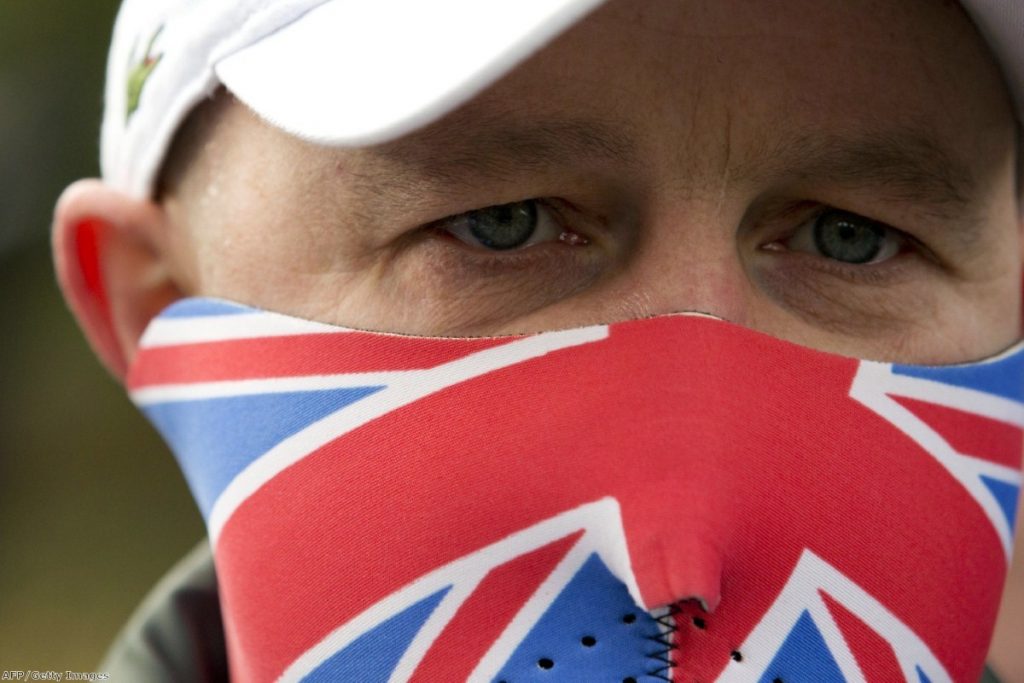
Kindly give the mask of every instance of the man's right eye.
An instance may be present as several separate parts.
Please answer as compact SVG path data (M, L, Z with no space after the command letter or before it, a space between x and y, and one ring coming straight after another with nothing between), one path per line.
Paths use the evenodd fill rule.
M544 242L561 241L578 245L580 236L563 229L552 215L551 210L535 199L517 202L493 206L469 212L437 222L434 227L448 233L468 245L490 251L506 251L522 249Z

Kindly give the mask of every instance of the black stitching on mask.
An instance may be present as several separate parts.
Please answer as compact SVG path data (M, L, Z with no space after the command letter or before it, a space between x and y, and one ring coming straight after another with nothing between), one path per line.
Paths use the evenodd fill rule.
M673 651L678 649L674 636L678 629L675 617L681 610L680 603L674 603L668 606L664 613L654 618L661 628L656 635L646 636L646 639L658 644L658 649L645 655L656 662L655 668L648 670L647 675L663 681L671 681L671 670L678 666L673 655Z

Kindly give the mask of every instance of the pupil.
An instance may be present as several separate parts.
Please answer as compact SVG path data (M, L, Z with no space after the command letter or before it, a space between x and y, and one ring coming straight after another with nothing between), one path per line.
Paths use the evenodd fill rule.
M535 204L531 201L526 201L492 207L473 212L468 215L472 235L484 246L490 249L501 250L513 249L527 242L534 233L537 226L537 212Z
M886 231L884 227L869 219L846 212L828 211L817 218L814 228L814 238L816 247L826 257L846 263L862 264L872 261L879 253L884 245Z

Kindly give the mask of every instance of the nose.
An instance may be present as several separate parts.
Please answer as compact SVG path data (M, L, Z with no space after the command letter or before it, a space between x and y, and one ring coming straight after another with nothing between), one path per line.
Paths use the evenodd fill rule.
M738 234L742 213L727 210L716 201L686 202L651 214L645 219L620 275L615 279L613 300L626 310L613 311L621 319L688 311L706 313L745 326L751 326L754 291L743 262L743 256Z

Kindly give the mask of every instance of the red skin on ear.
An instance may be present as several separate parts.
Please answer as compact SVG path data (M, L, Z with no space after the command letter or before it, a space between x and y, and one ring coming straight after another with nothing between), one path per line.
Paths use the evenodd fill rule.
M112 357L119 357L112 329L112 322L109 303L104 286L100 265L101 233L103 226L99 221L89 220L80 224L75 232L75 249L82 278L82 286L83 304L94 309L94 314L106 322L98 331L102 337L110 337L103 345L107 347L103 351L107 361Z
M58 278L68 304L75 314L94 350L109 370L120 379L126 372L127 364L115 334L109 299L104 281L101 256L104 245L104 234L109 228L103 221L96 219L85 219L74 225L68 233L55 233L54 248Z

